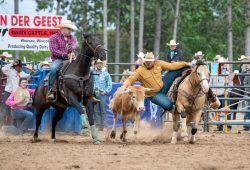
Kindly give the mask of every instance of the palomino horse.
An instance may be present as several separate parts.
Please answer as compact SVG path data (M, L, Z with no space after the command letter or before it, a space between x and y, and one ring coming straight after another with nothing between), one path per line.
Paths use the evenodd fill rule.
M206 96L205 94L208 93L209 89L209 82L210 74L208 66L202 61L197 61L196 66L192 71L191 74L186 77L180 84L178 88L178 92L177 96L176 105L177 109L173 115L173 133L171 143L175 144L176 142L177 144L177 133L179 129L180 125L179 127L178 121L181 114L181 138L182 136L184 141L188 141L187 124L188 124L192 121L194 121L194 125L192 126L190 143L194 143L195 141L195 135L197 131L198 124L201 118L201 115L204 108Z
M84 40L82 43L81 50L77 58L63 68L63 73L59 77L59 88L57 92L57 101L52 103L47 100L46 96L48 89L44 84L44 79L39 85L37 89L34 97L34 101L33 105L36 110L36 129L34 135L34 141L37 141L38 137L38 129L41 123L42 116L45 110L51 106L53 106L56 110L55 116L52 121L52 135L51 137L52 141L55 141L55 130L57 123L62 117L64 112L68 106L72 106L76 109L82 114L85 114L85 109L80 105L80 101L87 109L88 118L90 126L94 125L93 113L93 109L92 104L89 104L90 99L93 94L92 82L91 81L90 74L91 60L99 58L99 59L104 60L106 59L106 55L105 51L102 47L99 40L95 36L88 34L84 34ZM93 137L95 143L96 134L92 134L92 139Z

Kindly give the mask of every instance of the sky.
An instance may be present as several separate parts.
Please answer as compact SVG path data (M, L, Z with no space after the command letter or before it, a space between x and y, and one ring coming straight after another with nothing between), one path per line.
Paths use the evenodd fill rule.
M33 15L55 15L56 13L56 11L49 13L47 9L47 11L42 11L36 12L36 4L35 0L22 0L24 1L19 0L19 14L26 15L26 14ZM0 4L0 13L3 14L14 14L14 0L4 0L6 1L2 4Z

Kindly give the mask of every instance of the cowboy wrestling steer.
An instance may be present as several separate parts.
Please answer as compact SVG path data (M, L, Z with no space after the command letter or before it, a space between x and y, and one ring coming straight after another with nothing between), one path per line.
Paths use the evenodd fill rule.
M149 90L148 88L145 88L141 86L129 86L128 88L122 87L119 88L114 95L112 100L111 101L109 106L112 111L114 115L114 121L112 130L110 136L111 138L115 138L116 134L116 130L117 114L120 113L122 121L123 126L123 130L120 136L120 139L124 142L126 142L126 135L127 131L126 127L126 123L127 117L131 122L135 121L134 126L134 134L137 134L139 124L140 116L140 112L142 112L145 110L144 103L145 96L145 92Z

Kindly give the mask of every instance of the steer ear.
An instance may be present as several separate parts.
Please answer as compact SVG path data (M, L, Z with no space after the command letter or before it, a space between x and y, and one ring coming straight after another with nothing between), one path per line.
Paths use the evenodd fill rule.
M147 92L153 90L149 88L144 88L144 91Z

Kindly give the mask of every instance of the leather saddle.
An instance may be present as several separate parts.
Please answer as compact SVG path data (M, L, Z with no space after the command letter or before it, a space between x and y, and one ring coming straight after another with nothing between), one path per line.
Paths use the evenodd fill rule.
M178 89L179 85L184 81L187 76L191 74L192 70L193 69L187 69L189 70L185 70L182 74L183 75L179 77L175 79L175 80L170 88L170 89L167 95L168 95L168 96L175 105L176 99L177 101Z

